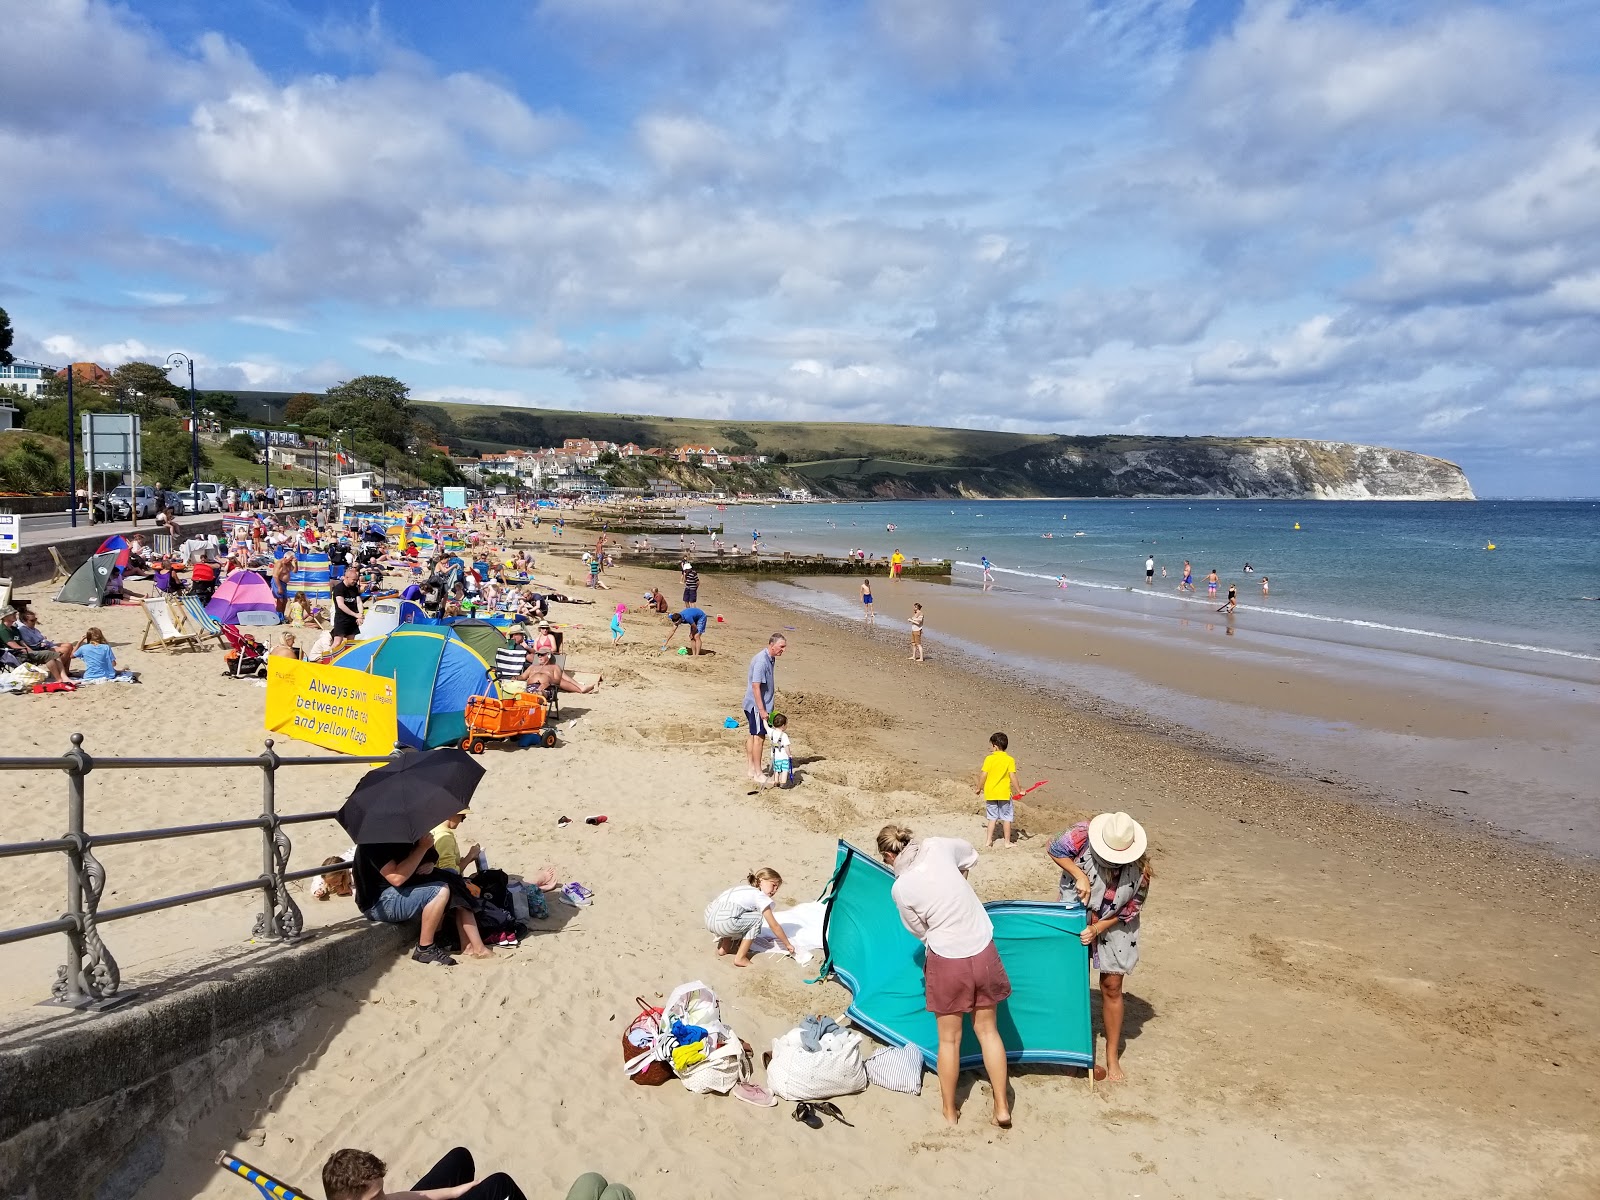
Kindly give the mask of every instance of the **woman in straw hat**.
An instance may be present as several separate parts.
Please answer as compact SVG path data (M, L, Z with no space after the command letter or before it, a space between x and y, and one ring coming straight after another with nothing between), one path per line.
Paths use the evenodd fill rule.
M1120 1043L1124 1016L1123 979L1138 963L1139 918L1152 875L1147 854L1147 835L1140 824L1124 812L1100 814L1089 821L1077 823L1050 844L1048 854L1062 870L1059 895L1063 903L1075 901L1086 907L1089 922L1080 936L1083 943L1090 948L1092 965L1099 971L1102 1018L1107 1042L1106 1079L1117 1082L1125 1078L1120 1065Z

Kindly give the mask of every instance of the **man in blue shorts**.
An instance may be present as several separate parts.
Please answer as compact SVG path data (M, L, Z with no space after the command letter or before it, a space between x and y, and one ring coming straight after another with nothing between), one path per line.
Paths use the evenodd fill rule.
M675 637L679 627L687 627L691 656L699 656L702 652L701 638L707 626L708 618L704 610L690 605L679 612L670 614L669 619L673 625L666 640L662 645L662 649L666 649Z
M749 732L747 751L750 778L759 784L764 782L762 761L767 731L767 720L775 695L775 664L786 648L786 640L781 633L773 633L766 644L751 660L743 706Z

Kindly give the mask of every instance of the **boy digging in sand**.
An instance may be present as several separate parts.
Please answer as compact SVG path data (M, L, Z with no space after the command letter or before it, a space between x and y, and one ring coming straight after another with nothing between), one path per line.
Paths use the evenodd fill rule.
M992 845L997 823L1003 826L1004 844L1012 844L1014 809L1012 798L1017 792L1016 777L1017 764L1008 752L1008 738L1004 732L996 732L990 739L991 752L984 760L978 776L976 792L984 797L987 821L986 847Z

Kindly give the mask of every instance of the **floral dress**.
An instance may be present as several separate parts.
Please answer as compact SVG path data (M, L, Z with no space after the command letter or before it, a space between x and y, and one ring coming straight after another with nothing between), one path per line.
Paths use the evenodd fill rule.
M1090 845L1087 821L1073 826L1050 844L1048 852L1054 859L1071 859L1088 876L1091 888L1087 909L1092 923L1115 916L1118 920L1091 945L1091 963L1104 974L1129 974L1136 967L1139 957L1138 943L1141 910L1148 893L1149 875L1138 862L1121 865L1105 863L1094 854ZM1063 903L1076 905L1078 901L1072 875L1062 871L1058 894Z

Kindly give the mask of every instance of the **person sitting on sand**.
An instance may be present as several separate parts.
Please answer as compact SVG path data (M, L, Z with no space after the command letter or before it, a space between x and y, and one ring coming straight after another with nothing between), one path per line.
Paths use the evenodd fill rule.
M402 924L420 918L420 938L411 958L423 964L456 965L456 960L434 940L447 912L452 910L465 953L474 958L488 958L493 954L482 942L475 916L465 900L454 893L447 879L432 877L437 857L431 832L411 845L403 843L375 843L357 846L353 866L355 897L358 909L369 921Z
M297 660L300 656L300 652L296 645L296 638L293 632L284 632L281 636L279 643L269 652L269 657L286 657Z
M87 684L110 682L138 682L137 675L133 671L119 670L113 650L99 627L90 627L72 652L71 658L83 660L85 668L79 682Z
M327 1200L526 1200L525 1194L509 1175L498 1172L478 1181L473 1156L465 1147L452 1148L408 1191L390 1192L385 1189L386 1164L370 1152L354 1149L337 1149L322 1166L323 1193Z
M548 620L540 619L535 626L537 631L530 648L530 652L535 655L542 653L557 654L559 647L559 641L556 637Z
M1091 963L1099 972L1102 1017L1107 1041L1106 1079L1118 1082L1125 1077L1120 1065L1120 1043L1124 1015L1123 978L1137 966L1140 917L1152 874L1148 858L1146 834L1141 825L1125 813L1104 813L1074 825L1049 845L1047 854L1062 870L1058 895L1064 904L1073 897L1087 909L1091 921L1080 936L1084 944L1091 947Z
M979 858L977 850L964 840L938 837L915 839L910 829L893 824L885 826L876 837L879 856L897 876L890 892L905 928L925 946L925 1007L936 1016L938 1036L937 1072L945 1121L954 1125L960 1117L956 1099L964 1015L969 1013L992 1091L993 1123L1003 1129L1011 1126L1006 1053L997 1024L997 1008L1013 991L994 942L992 921L965 876Z
M72 646L53 648L30 649L17 626L21 614L14 606L6 605L0 612L0 650L10 661L44 668L52 682L62 682L66 677L66 665L72 652Z
M717 953L719 957L734 954L734 966L749 966L752 942L764 923L771 928L776 941L792 956L795 949L773 913L773 899L782 884L782 875L768 866L747 875L747 883L729 888L710 902L703 914L707 930L717 937Z

